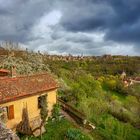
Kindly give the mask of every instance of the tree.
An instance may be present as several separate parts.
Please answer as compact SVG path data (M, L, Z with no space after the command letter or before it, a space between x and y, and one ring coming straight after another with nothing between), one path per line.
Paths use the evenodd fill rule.
M52 113L52 117L56 119L57 121L59 119L60 111L60 105L59 104L55 104L53 107Z
M48 95L42 95L44 96L40 96L40 113L42 121L43 125L44 124L48 115L47 105L46 96Z
M22 134L29 135L33 134L32 133L32 132L29 121L28 113L27 106L24 108L23 107L22 114L22 121L18 124L16 129L18 129L16 130Z

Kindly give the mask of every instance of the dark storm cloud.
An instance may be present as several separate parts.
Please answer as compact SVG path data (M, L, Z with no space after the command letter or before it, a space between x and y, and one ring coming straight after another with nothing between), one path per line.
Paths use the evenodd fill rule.
M120 41L127 42L127 41L131 42L139 41L140 39L140 0L93 0L86 4L86 9L84 2L82 5L79 0L79 5L70 8L73 13L73 14L70 13L69 17L65 16L63 17L62 24L66 30L67 30L75 32L81 31L85 32L87 31L102 30L108 31L106 33L106 39L111 39L116 41Z
M79 31L86 31L97 30L98 28L102 28L107 25L108 22L113 15L114 17L114 13L113 13L111 8L103 1L100 3L97 1L90 1L86 3L85 2L87 1L83 0L81 3L80 0L78 4L74 6L69 4L69 6L72 6L68 9L73 13L65 11L65 16L63 16L62 21L62 25L68 30L76 32Z
M10 12L4 9L0 9L0 15L5 15L12 14Z
M85 35L80 35L78 36L70 36L66 38L66 41L70 41L76 43L88 43L93 42L93 39L92 38Z
M9 40L23 43L24 44L35 50L40 49L50 52L61 53L68 53L79 54L81 53L99 55L99 54L110 53L114 54L116 53L121 54L125 54L140 55L140 4L140 0L0 0L0 40ZM124 49L127 48L127 50Z
M119 0L116 2L111 1L110 4L113 7L116 14L116 16L113 20L115 21L110 24L112 25L108 27L107 26L108 30L106 38L108 39L112 39L116 41L130 42L134 42L135 43L140 41L140 8L140 1L138 0Z
M35 22L36 23L44 13L50 10L52 2L47 0L13 0L15 1L10 0L4 1L5 0L0 0L0 30L1 34L0 35L0 39L5 40L10 40L24 42L29 40L28 35L30 31Z
M56 40L61 38L65 38L65 41L73 42L78 43L82 43L93 42L93 38L89 37L86 35L80 34L82 33L77 33L76 36L73 34L62 34L58 32L59 33L55 32L51 35L51 36L53 40Z

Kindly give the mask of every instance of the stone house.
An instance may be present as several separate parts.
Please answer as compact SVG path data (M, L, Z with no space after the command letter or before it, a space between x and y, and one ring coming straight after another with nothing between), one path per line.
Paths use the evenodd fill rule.
M19 124L22 119L22 114L23 108L27 107L28 111L29 121L32 121L36 119L40 118L40 109L39 105L41 96L45 96L46 98L48 113L49 117L51 114L51 112L53 108L53 105L56 104L57 98L57 90L58 86L55 80L48 73L35 75L25 76L16 76L16 72L15 67L14 67L9 77L9 71L3 70L0 71L0 73L2 72L1 76L0 77L0 108L3 108L3 114L1 113L3 116L5 123L7 127L14 130L18 124Z

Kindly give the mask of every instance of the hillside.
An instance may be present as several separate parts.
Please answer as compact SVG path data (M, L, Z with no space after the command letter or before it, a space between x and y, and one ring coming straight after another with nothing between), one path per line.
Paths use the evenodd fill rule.
M94 139L98 138L108 140L140 140L140 84L134 84L129 86L125 86L124 83L120 77L121 73L125 71L127 75L126 79L138 77L140 76L140 57L118 56L110 56L106 55L101 57L85 57L81 56L77 57L69 56L53 56L46 54L35 53L26 51L18 51L16 50L10 51L4 50L8 53L1 53L0 58L0 67L9 69L13 65L16 65L18 74L30 74L43 72L47 71L51 73L57 78L60 85L59 93L59 97L77 109L81 111L85 114L86 118L92 122L98 127L92 132L89 133Z

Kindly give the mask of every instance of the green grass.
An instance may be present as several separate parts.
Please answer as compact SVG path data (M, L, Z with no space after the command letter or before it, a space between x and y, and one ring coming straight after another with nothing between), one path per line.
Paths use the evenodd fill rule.
M112 115L106 114L107 115L103 115L99 117L98 118L98 125L97 123L96 128L92 133L92 134L95 139L95 135L97 140L139 140L140 138L140 131L128 123L124 123L119 121L114 117Z
M64 136L66 132L68 129L68 128L72 128L74 127L70 122L65 119L60 120L62 121L53 122L49 120L48 123L45 128L46 128L46 132L42 135L42 140L63 140L64 138ZM40 138L39 136L38 138L32 137L28 137L28 140L39 140ZM23 140L26 138L24 137L20 138Z
M65 140L63 139L67 140L69 139L65 139L65 136L68 130L68 129L73 128L75 128L75 127L72 123L65 119L61 119L63 120L51 122L53 121L49 120L48 123L45 128L46 128L46 132L42 135L42 140ZM32 136L33 137L28 137L28 140L40 140L40 137L36 138ZM26 137L24 136L20 138L22 139L20 140L25 140ZM90 137L89 135L83 133L82 131L81 134L82 132L85 136ZM78 131L79 129L76 128Z
M126 97L127 96L124 96L121 94L115 91L108 91L112 94L110 95L114 95L117 96L119 101L124 102Z
M104 84L102 87L105 92L110 95L113 96L113 95L117 97L119 101L124 102L126 97L126 96L119 93L115 91L108 89Z

